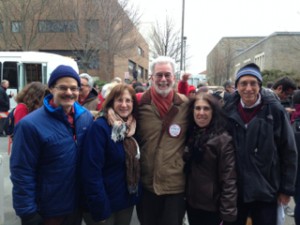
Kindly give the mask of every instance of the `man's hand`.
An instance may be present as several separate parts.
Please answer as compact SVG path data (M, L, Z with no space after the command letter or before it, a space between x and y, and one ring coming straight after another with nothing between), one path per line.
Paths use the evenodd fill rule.
M290 114L296 111L294 108L286 107L285 110Z
M185 73L182 75L182 79L183 81L187 81L191 75L190 73Z
M291 198L290 196L283 194L279 194L278 199L278 203L280 203L284 205L287 205L289 202Z

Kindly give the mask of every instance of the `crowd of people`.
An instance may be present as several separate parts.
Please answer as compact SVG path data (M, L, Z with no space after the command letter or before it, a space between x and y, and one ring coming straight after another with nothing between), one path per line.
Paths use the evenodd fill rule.
M150 67L151 75L149 88L136 81L130 86L117 77L98 91L91 76L85 73L79 74L67 65L60 65L52 72L47 87L39 82L29 83L17 96L16 123L10 160L11 180L13 184L13 206L23 225L79 225L84 221L86 225L129 225L135 206L140 225L182 225L186 214L189 225L245 225L250 217L253 225L275 225L280 223L277 218L278 208L284 208L294 196L295 204L295 225L300 225L300 176L297 170L299 163L297 150L300 146L300 92L295 82L288 77L281 78L274 82L272 87L267 88L263 87L263 78L259 67L252 63L244 66L235 74L235 81L224 82L224 93L211 93L206 86L199 87L189 86L188 81L190 74L184 73L176 87L175 62L171 57L160 56L152 62ZM9 97L5 92L8 86L7 81L2 81L2 87L6 102ZM10 108L6 105L5 112Z

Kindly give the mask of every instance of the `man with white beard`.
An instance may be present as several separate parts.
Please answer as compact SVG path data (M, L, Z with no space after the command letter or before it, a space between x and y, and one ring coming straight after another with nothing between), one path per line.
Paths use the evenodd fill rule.
M161 56L154 60L151 66L151 87L142 96L139 103L137 126L137 136L141 152L141 178L143 189L143 194L140 203L137 207L137 212L141 225L157 225L161 224L176 225L182 225L182 220L185 212L184 191L185 185L184 164L182 156L185 148L186 134L188 127L188 104L189 102L187 97L174 91L175 77L174 73L175 69L175 61L169 57Z

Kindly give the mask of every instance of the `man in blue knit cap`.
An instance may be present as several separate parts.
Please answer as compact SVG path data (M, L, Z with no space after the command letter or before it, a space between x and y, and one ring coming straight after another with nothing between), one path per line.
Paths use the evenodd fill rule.
M243 67L237 72L235 84L237 91L232 98L228 100L224 107L229 120L229 130L235 143L236 151L236 158L238 177L238 220L232 224L244 225L248 216L252 218L253 225L276 225L278 204L286 205L290 200L290 196L294 195L295 179L297 168L297 154L294 135L284 109L271 92L262 88L262 76L259 67L255 64L251 63Z
M13 185L13 206L17 215L22 219L22 225L81 225L81 214L79 208L79 186L78 171L79 157L83 138L88 126L92 123L93 119L89 111L82 107L76 102L78 98L80 85L80 79L78 73L68 66L64 65L60 65L51 74L48 84L51 94L44 98L44 105L22 119L15 127L14 142L10 162L11 178Z

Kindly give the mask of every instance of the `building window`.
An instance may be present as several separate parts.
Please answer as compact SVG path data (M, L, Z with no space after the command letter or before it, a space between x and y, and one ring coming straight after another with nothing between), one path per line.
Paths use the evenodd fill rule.
M138 47L138 55L140 56L144 56L144 52L142 48L140 47Z
M137 72L138 72L138 76L142 78L143 80L144 78L144 71L143 67L139 66L138 65Z
M137 79L138 74L137 73L136 67L136 63L130 60L128 62L128 69L129 73L133 76L134 79Z
M17 33L21 32L23 27L23 23L20 21L12 21L11 24L11 30L13 33Z
M136 63L132 62L134 61L129 60L128 63L128 70L131 74L132 73L136 66Z
M55 32L59 33L62 32L76 32L78 29L76 21L72 20L65 20L61 21L57 20L44 20L38 22L38 31L41 32L50 32L48 33Z
M244 64L249 64L251 61L251 59L249 58L243 61Z
M98 32L99 30L99 21L97 20L86 20L85 22L85 26L88 31L93 32Z
M265 59L265 55L266 54L263 53L259 54L254 57L254 61L256 65L257 64L259 66L261 71L264 70Z

